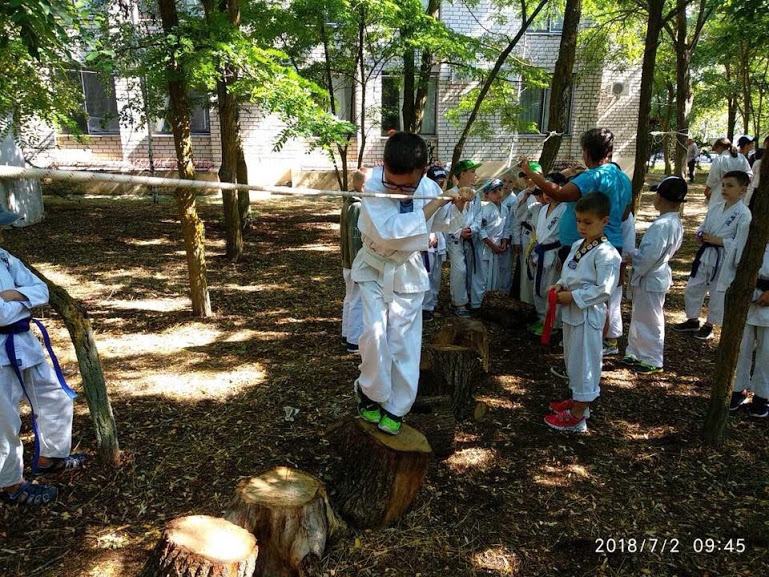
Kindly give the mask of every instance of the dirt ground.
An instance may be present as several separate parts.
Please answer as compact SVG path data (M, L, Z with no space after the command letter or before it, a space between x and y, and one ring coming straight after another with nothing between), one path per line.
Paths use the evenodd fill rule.
M168 198L154 206L147 199L48 197L46 223L6 234L5 247L29 260L86 304L95 327L125 459L122 467L114 471L95 464L60 482L61 501L43 511L0 507L0 574L4 577L103 577L136 575L166 520L185 514L224 514L238 480L279 464L295 466L328 480L334 464L322 433L354 408L351 383L356 375L356 358L345 353L339 338L343 286L337 242L338 202L275 199L254 204L256 221L247 234L246 257L237 266L224 261L220 203L204 203L199 210L206 222L210 293L216 317L192 320L187 309L185 260L174 205ZM717 341L703 342L668 333L665 374L637 377L614 361L606 364L601 395L586 435L569 436L548 430L542 420L548 400L565 396L565 385L551 376L548 368L560 360L522 332L488 323L492 346L492 376L481 394L492 409L486 422L464 424L457 433L455 454L433 464L413 510L393 528L352 534L333 545L324 561L325 576L655 576L701 577L766 576L769 557L768 423L739 415L731 418L729 440L720 451L703 447L700 440ZM693 229L704 214L699 185L686 208L687 242L675 259L675 285L667 300L668 323L681 321L684 287L693 252ZM76 360L65 329L53 311L46 311L47 321L71 384L80 389ZM75 439L79 451L92 452L95 440L83 396L76 404ZM709 538L728 551L698 552L699 540ZM641 229L651 220L651 198L645 195ZM447 317L445 292L438 317L428 333ZM33 440L26 419L23 434L28 457ZM286 406L300 410L292 422L284 419Z

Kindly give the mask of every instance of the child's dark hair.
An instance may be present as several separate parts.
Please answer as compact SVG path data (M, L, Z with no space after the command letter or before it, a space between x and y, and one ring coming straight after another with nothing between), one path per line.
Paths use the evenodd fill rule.
M750 178L748 174L743 171L736 170L727 172L723 175L722 179L728 178L732 178L736 180L741 186L746 187L750 184Z
M736 158L738 154L738 150L727 137L723 137L716 140L713 145L713 149L720 148L719 154L721 151L728 150L730 153L731 157Z
M545 177L547 181L554 183L560 186L564 186L568 181L567 177L562 174L563 173L556 171L548 173L546 177Z
M599 192L593 192L581 197L576 203L575 208L575 213L588 213L593 214L601 218L608 217L611 209L611 201L607 196Z
M587 131L581 135L580 142L582 149L587 152L588 157L594 162L598 162L610 156L613 152L614 135L609 129L603 128L595 128Z
M399 175L408 174L416 170L421 170L425 168L428 163L426 142L418 135L412 133L400 132L396 132L387 141L385 145L384 156L384 164L391 173Z

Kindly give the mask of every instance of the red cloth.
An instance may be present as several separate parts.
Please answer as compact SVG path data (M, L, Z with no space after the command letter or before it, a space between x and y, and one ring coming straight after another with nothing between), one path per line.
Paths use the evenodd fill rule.
M553 326L555 321L557 305L557 292L553 287L548 291L547 300L548 306L541 337L541 345L549 345Z

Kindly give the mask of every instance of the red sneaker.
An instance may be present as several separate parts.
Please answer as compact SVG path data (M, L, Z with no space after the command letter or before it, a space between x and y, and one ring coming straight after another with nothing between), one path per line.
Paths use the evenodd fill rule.
M586 418L584 416L578 419L568 411L560 412L545 416L544 421L550 427L557 430L571 432L587 432Z
M557 413L573 409L572 408L575 402L571 399L560 401L553 401L549 403L549 409L554 412ZM586 419L590 418L590 411L589 407L586 407L584 413L585 420Z

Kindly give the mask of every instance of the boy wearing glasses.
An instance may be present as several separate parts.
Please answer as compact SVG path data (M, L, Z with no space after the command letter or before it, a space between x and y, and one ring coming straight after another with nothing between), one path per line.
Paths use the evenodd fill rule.
M384 165L373 169L365 187L365 192L405 195L415 198L381 198L363 197L359 221L363 244L352 265L352 279L359 284L363 306L363 332L358 343L361 356L360 375L355 384L359 416L388 434L399 434L403 417L410 411L416 397L421 349L422 325L421 307L425 292L431 286L420 252L428 249L430 232L457 230L463 225L465 200L458 197L453 201L435 198L443 193L435 182L423 177L427 161L427 147L422 138L414 134L399 132L390 137L385 145ZM456 196L451 192L443 194Z

